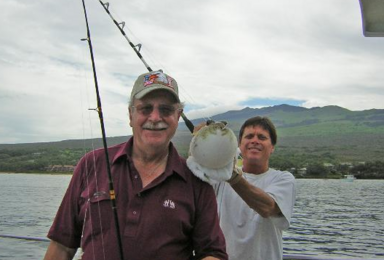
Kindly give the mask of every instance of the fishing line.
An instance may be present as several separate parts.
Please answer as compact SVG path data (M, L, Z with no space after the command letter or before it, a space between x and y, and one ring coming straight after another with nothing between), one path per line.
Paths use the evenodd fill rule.
M136 54L140 59L149 72L153 71L152 69L145 60L143 56L142 56L140 52L142 44L133 44L124 31L125 23L124 21L119 23L120 22L116 21L112 15L109 10L109 3L107 2L105 3L100 0L98 0L104 9L117 27L129 44ZM193 133L194 127L193 123L188 119L184 113L182 111L181 116L190 132Z
M95 151L96 149L94 141L93 128L93 123L91 113L97 109L89 109L90 105L90 96L88 91L89 87L88 81L88 77L85 77L86 81L86 92L88 112L88 118L91 144L91 148L93 161L93 165L94 169L93 174L95 180L95 184L96 192L99 193L99 188L97 176L96 165ZM86 203L82 229L81 240L82 241L84 236L84 232L86 224L88 210L89 212L89 224L92 231L94 229L93 224L91 210L91 196L90 190L89 188L87 194L88 198ZM101 242L103 253L103 259L106 260L105 246L103 232L102 220L99 201L97 203L99 219L99 224L101 231ZM85 163L86 187L89 187L89 178L90 174L92 174L88 168L88 158L89 157L85 156ZM93 257L95 259L96 252L95 251L94 235L91 231L91 238ZM83 124L83 137L84 143L83 141L84 156L87 153L85 139L86 139L84 131L85 128ZM78 259L82 259L83 251L80 245L80 251L78 255ZM83 118L83 122L85 121Z
M82 137L82 148L84 156L85 162L85 177L86 187L90 186L89 179L90 175L92 174L88 168L88 157L85 155L90 151L92 152L94 168L96 170L95 164L95 155L94 153L96 149L95 144L95 140L93 132L93 125L94 123L92 113L97 109L89 109L91 106L89 90L90 86L90 82L87 74L84 69L80 69L83 73L79 74L84 80L83 86L85 87L83 92L83 88L79 88L80 95L81 111ZM89 218L89 224L92 231L94 228L92 219L91 208L91 196L90 190L89 188L87 194L88 198L85 203L84 210L84 214L82 230L81 235L81 241L83 241L85 228L87 222L87 218ZM99 219L99 225L101 229L101 242L103 258L105 260L106 258L105 246L103 234L103 229L99 200L97 203ZM83 252L82 245L81 244L74 257L74 259L82 260ZM95 249L96 247L94 241L94 233L90 232L93 256L94 260L96 255ZM96 192L99 193L99 187L97 179L97 172L95 170L93 174L95 180L95 184ZM84 61L88 59L84 51L82 51L82 57ZM88 146L86 140L90 140L91 147ZM88 116L85 116L84 111L88 110ZM88 127L86 127L85 121L89 123ZM82 101L86 100L86 102Z
M95 87L97 102L97 107L96 111L98 112L99 117L103 143L104 151L106 162L108 176L109 186L109 192L112 209L113 213L117 239L119 252L121 260L125 259L124 258L122 243L118 218L117 211L115 196L115 191L113 185L112 177L107 144L104 123L102 108L101 99L98 85L96 69L91 38L90 31L86 9L85 2L86 1L82 0L87 32L87 38L85 39L88 43L91 59L94 79ZM96 167L94 170L96 171Z
M150 49L145 46L147 45L141 44L140 52L142 53L146 53L146 57L151 61L151 64L156 64L157 67L164 68L164 70L169 72L173 75L171 71L160 61L153 55ZM108 9L109 13L108 14L112 20L117 21L114 17L118 17L120 21L121 20L122 20L118 13L114 12L109 6L110 5L107 1L104 5L108 5ZM124 30L128 31L131 36L137 41L135 42L142 42L139 38L139 37L135 35L135 33L126 26L125 25L123 30ZM186 99L189 99L193 101L193 99L188 93L188 91L181 86L178 87L182 89L184 89L183 93L178 94L183 96L186 95L189 97ZM195 103L197 102L193 102L191 103ZM116 24L115 21L114 24Z
M83 240L86 220L87 219L88 207L90 207L90 199L89 188L88 191L88 200L86 201L87 205L85 208L85 210L82 229L81 235L80 246L75 255L73 259L81 260L84 252L81 244ZM85 123L84 108L83 99L84 99L82 90L81 92L80 90L81 99L80 98L81 106L82 125L83 147L83 151L84 157L87 153L86 139L85 128ZM83 78L85 79L85 87L86 99L88 107L90 107L88 88L89 88L88 79L88 78L84 70ZM93 136L92 125L92 121L89 110L88 113L88 120L90 127L89 129L91 138L91 142L92 150L94 150ZM87 188L89 184L88 177L88 172L87 161L86 163L86 178ZM91 230L93 230L91 213L90 216L90 220ZM92 244L92 248L94 248L93 237L93 232L91 232L92 239L91 240ZM86 60L84 53L85 52L82 52L83 56L83 60ZM95 253L92 254L95 255ZM81 90L82 88L79 89Z

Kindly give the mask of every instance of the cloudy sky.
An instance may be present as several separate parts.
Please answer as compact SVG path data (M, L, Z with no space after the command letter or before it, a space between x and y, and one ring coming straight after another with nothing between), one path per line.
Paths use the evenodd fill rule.
M133 42L142 44L141 54L153 69L161 69L176 78L180 86L181 98L186 104L186 115L191 119L205 117L235 109L270 106L284 103L309 108L318 106L337 105L351 110L384 109L384 39L363 37L359 2L355 0L267 0L239 0L233 1L211 0L198 1L168 0L157 1L141 0L110 0L109 9L118 22L125 21L124 30ZM0 143L19 143L42 142L101 137L97 113L91 110L96 104L91 62L87 43L80 40L86 37L86 28L81 0L2 0L0 18ZM90 26L107 135L116 136L132 134L128 123L127 102L134 80L147 70L97 0L86 0L86 4Z

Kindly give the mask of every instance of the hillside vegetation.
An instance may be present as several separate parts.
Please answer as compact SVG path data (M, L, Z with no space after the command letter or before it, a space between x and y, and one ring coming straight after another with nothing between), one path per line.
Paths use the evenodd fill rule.
M277 168L286 169L307 167L317 165L331 164L336 166L343 165L350 165L349 168L366 163L384 163L384 110L375 109L362 111L352 111L336 106L318 107L310 109L286 105L281 105L257 109L247 108L237 111L231 111L211 117L215 121L223 120L228 122L229 127L237 134L242 123L247 119L254 116L267 116L273 121L277 128L278 134L278 141L275 152L271 159L271 165ZM0 172L14 172L47 171L54 165L75 165L78 159L86 152L94 148L102 147L101 139L91 140L67 140L58 142L23 144L0 144ZM181 155L186 157L191 136L185 125L181 122L178 130L173 140ZM128 136L108 138L108 145L112 145L126 141ZM335 167L339 173L346 173L345 169ZM196 125L204 119L191 120ZM383 169L379 174L384 173Z

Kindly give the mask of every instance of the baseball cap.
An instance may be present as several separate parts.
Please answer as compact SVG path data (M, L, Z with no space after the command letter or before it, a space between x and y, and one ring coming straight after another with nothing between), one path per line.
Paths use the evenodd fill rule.
M164 73L160 70L141 74L135 82L131 93L130 102L132 103L134 98L140 99L152 91L162 89L166 90L173 94L177 101L180 103L180 100L178 94L178 86L176 80L168 75Z

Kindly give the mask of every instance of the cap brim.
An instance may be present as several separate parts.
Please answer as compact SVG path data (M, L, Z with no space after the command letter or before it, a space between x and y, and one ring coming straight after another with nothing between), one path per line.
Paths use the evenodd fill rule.
M178 96L173 90L168 87L166 87L162 85L152 85L152 86L142 90L143 91L138 92L134 97L134 98L139 99L143 98L146 95L153 91L158 90L165 90L172 94L180 104L180 100Z

